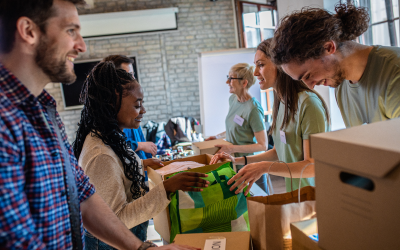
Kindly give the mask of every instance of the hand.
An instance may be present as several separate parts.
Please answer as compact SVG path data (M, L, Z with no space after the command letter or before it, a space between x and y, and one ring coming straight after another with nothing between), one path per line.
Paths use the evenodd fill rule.
M248 189L246 190L245 195L247 195L250 190L250 189L254 183L255 182L265 173L264 166L265 166L265 162L257 162L259 163L255 163L249 164L240 169L238 173L229 180L227 184L230 185L234 182L235 182L235 184L231 186L230 190L233 191L237 186L238 188L235 193L237 194L241 192L248 184Z
M170 244L168 245L155 248L148 248L148 250L201 250L201 248L193 247L185 245L180 245Z
M141 150L147 153L151 153L154 157L157 153L157 146L152 142L138 142L138 147L136 151L137 151Z
M233 150L233 146L235 145L225 145L217 144L219 145L215 145L213 146L218 147L220 148L218 152L216 153L221 153L226 152L228 154L234 153Z
M147 159L143 160L143 166L145 171L147 170L147 166L152 166L156 165L157 166L164 167L163 163L158 159L150 158L151 159Z
M216 136L211 136L206 139L204 140L207 141L213 140L217 139Z
M184 172L176 175L164 181L164 186L167 193L167 198L172 193L176 192L177 190L188 191L197 191L195 192L203 191L203 189L195 187L207 187L209 183L209 181L204 180L199 177L207 177L208 175L202 173L190 172Z
M235 158L232 156L224 152L220 153L218 153L213 156L209 164L209 165L216 164L219 160L223 160L227 159L231 160L232 163L235 163Z

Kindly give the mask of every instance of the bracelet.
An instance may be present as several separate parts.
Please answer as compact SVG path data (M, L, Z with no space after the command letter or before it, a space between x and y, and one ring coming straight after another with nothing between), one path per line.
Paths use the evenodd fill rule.
M151 247L158 247L158 246L150 241L146 241L137 249L139 250L143 250L147 249Z
M247 165L247 157L245 156L243 156L245 160L245 162L244 166Z

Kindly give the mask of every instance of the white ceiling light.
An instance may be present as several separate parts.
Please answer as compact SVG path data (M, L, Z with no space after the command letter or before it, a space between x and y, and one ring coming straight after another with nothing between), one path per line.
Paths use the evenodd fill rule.
M167 30L177 29L176 13L178 13L178 8L173 7L171 8L165 8L145 10L131 11L118 12L95 14L79 15L82 27L81 34L84 38L92 37L110 36L143 32Z

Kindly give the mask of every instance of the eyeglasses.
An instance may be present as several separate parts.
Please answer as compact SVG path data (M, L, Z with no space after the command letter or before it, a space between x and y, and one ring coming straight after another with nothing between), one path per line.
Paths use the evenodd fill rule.
M243 78L234 78L227 75L227 81L231 82L232 78L233 79L243 80Z

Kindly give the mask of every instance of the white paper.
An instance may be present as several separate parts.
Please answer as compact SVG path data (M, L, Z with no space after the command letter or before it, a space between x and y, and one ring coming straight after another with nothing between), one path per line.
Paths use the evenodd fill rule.
M286 139L285 132L284 131L280 131L280 139L282 143L286 144Z
M226 248L226 238L222 237L221 238L209 239L207 239L205 243L204 250L214 250L216 249L221 250L225 250Z
M244 119L237 115L236 114L233 120L234 122L241 126L243 125Z

